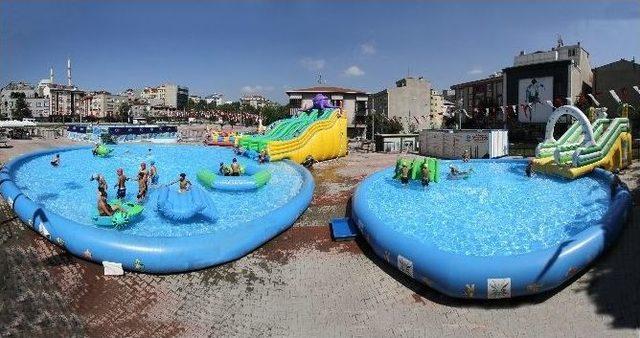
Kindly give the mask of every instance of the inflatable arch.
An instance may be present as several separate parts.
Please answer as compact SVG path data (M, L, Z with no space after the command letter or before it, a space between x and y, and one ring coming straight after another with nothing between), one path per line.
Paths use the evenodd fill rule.
M595 141L592 126L587 117L581 110L576 107L568 105L564 105L556 109L550 117L546 125L545 142L555 142L555 139L553 135L556 122L563 115L569 115L574 117L580 124L584 135L584 139L583 144L589 146L595 145Z

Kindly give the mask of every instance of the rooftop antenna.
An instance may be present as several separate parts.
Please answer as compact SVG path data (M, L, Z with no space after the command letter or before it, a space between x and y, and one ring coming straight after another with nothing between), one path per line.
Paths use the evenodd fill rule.
M322 84L323 82L322 78L322 74L318 73L318 77L317 82L318 84Z
M50 68L50 75L49 77L50 83L53 83L54 79L54 70L52 65Z

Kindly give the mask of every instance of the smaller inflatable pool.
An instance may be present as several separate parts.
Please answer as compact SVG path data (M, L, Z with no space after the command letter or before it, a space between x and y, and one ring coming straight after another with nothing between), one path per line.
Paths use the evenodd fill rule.
M227 191L244 191L257 189L267 184L271 178L271 174L268 169L263 169L257 165L252 163L250 164L241 165L241 176L223 176L216 172L206 169L201 170L197 173L197 177L200 183L204 186L208 188Z
M197 187L193 186L187 192L180 192L176 187L164 187L160 188L157 203L157 209L163 216L172 220L179 221L187 220L197 215L200 215L214 221L217 218L214 204L210 197L202 190Z

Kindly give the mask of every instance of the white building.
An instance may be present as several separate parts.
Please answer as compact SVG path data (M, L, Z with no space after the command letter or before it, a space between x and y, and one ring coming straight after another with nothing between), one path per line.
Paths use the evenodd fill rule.
M257 95L253 94L255 95L247 95L240 98L240 104L243 105L247 105L252 107L258 109L262 108L270 104L270 101L261 95Z
M128 97L119 95L113 95L106 91L98 91L87 94L83 99L85 116L91 116L100 119L108 117L114 117L119 113L119 109L122 104L129 102Z
M223 97L224 99L224 95L220 93L214 93L205 97L205 100L207 104L215 103L216 107L217 106L224 104Z

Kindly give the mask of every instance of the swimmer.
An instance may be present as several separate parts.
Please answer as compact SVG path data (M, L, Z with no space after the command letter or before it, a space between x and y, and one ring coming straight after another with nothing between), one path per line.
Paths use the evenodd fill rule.
M461 174L460 170L455 166L454 165L450 165L450 174L453 176L457 176Z
M223 162L220 162L219 173L219 175L225 176L229 176L230 173L228 167L225 166Z
M149 179L152 185L154 185L154 186L158 184L159 176L158 178L157 168L154 161L150 161L149 175Z
M529 161L525 169L525 172L526 176L531 177L533 172L533 161Z
M121 210L120 206L116 205L112 206L107 203L107 195L106 190L99 186L97 194L97 208L100 216L112 216L116 211Z
M138 203L142 202L146 197L148 188L148 175L146 169L146 165L142 162L141 169L138 174L138 180L139 188L137 198Z
M465 150L462 157L463 157L463 162L469 162L470 158L470 155L469 150Z
M92 151L93 156L97 156L98 154L98 150L100 146L99 142L98 144L97 142L96 144Z
M408 185L409 179L409 168L407 164L405 163L403 163L401 169L400 168L401 174L401 181L404 186Z
M52 159L50 163L51 165L55 167L59 166L60 162L60 155L58 154L56 154Z
M99 174L92 175L90 181L94 181L94 180L98 182L98 188L101 188L106 191L108 187L108 185L103 175L98 173Z
M259 154L258 159L259 164L261 164L265 163L267 159L266 152L263 148Z
M179 193L183 193L188 191L192 185L192 183L186 178L186 174L182 172L179 176L179 179L168 184L166 185L168 186L172 185L176 183L179 183Z
M429 165L425 162L422 166L421 172L422 176L421 182L422 182L423 187L427 187L429 185L430 181L429 174L430 174L428 166Z
M231 166L231 171L230 175L233 176L240 176L240 166L236 158L233 158Z
M117 188L117 195L116 195L118 199L124 199L126 195L126 182L130 179L124 175L124 172L122 168L118 168L120 169L117 169L117 182L115 186L114 184L114 188Z

